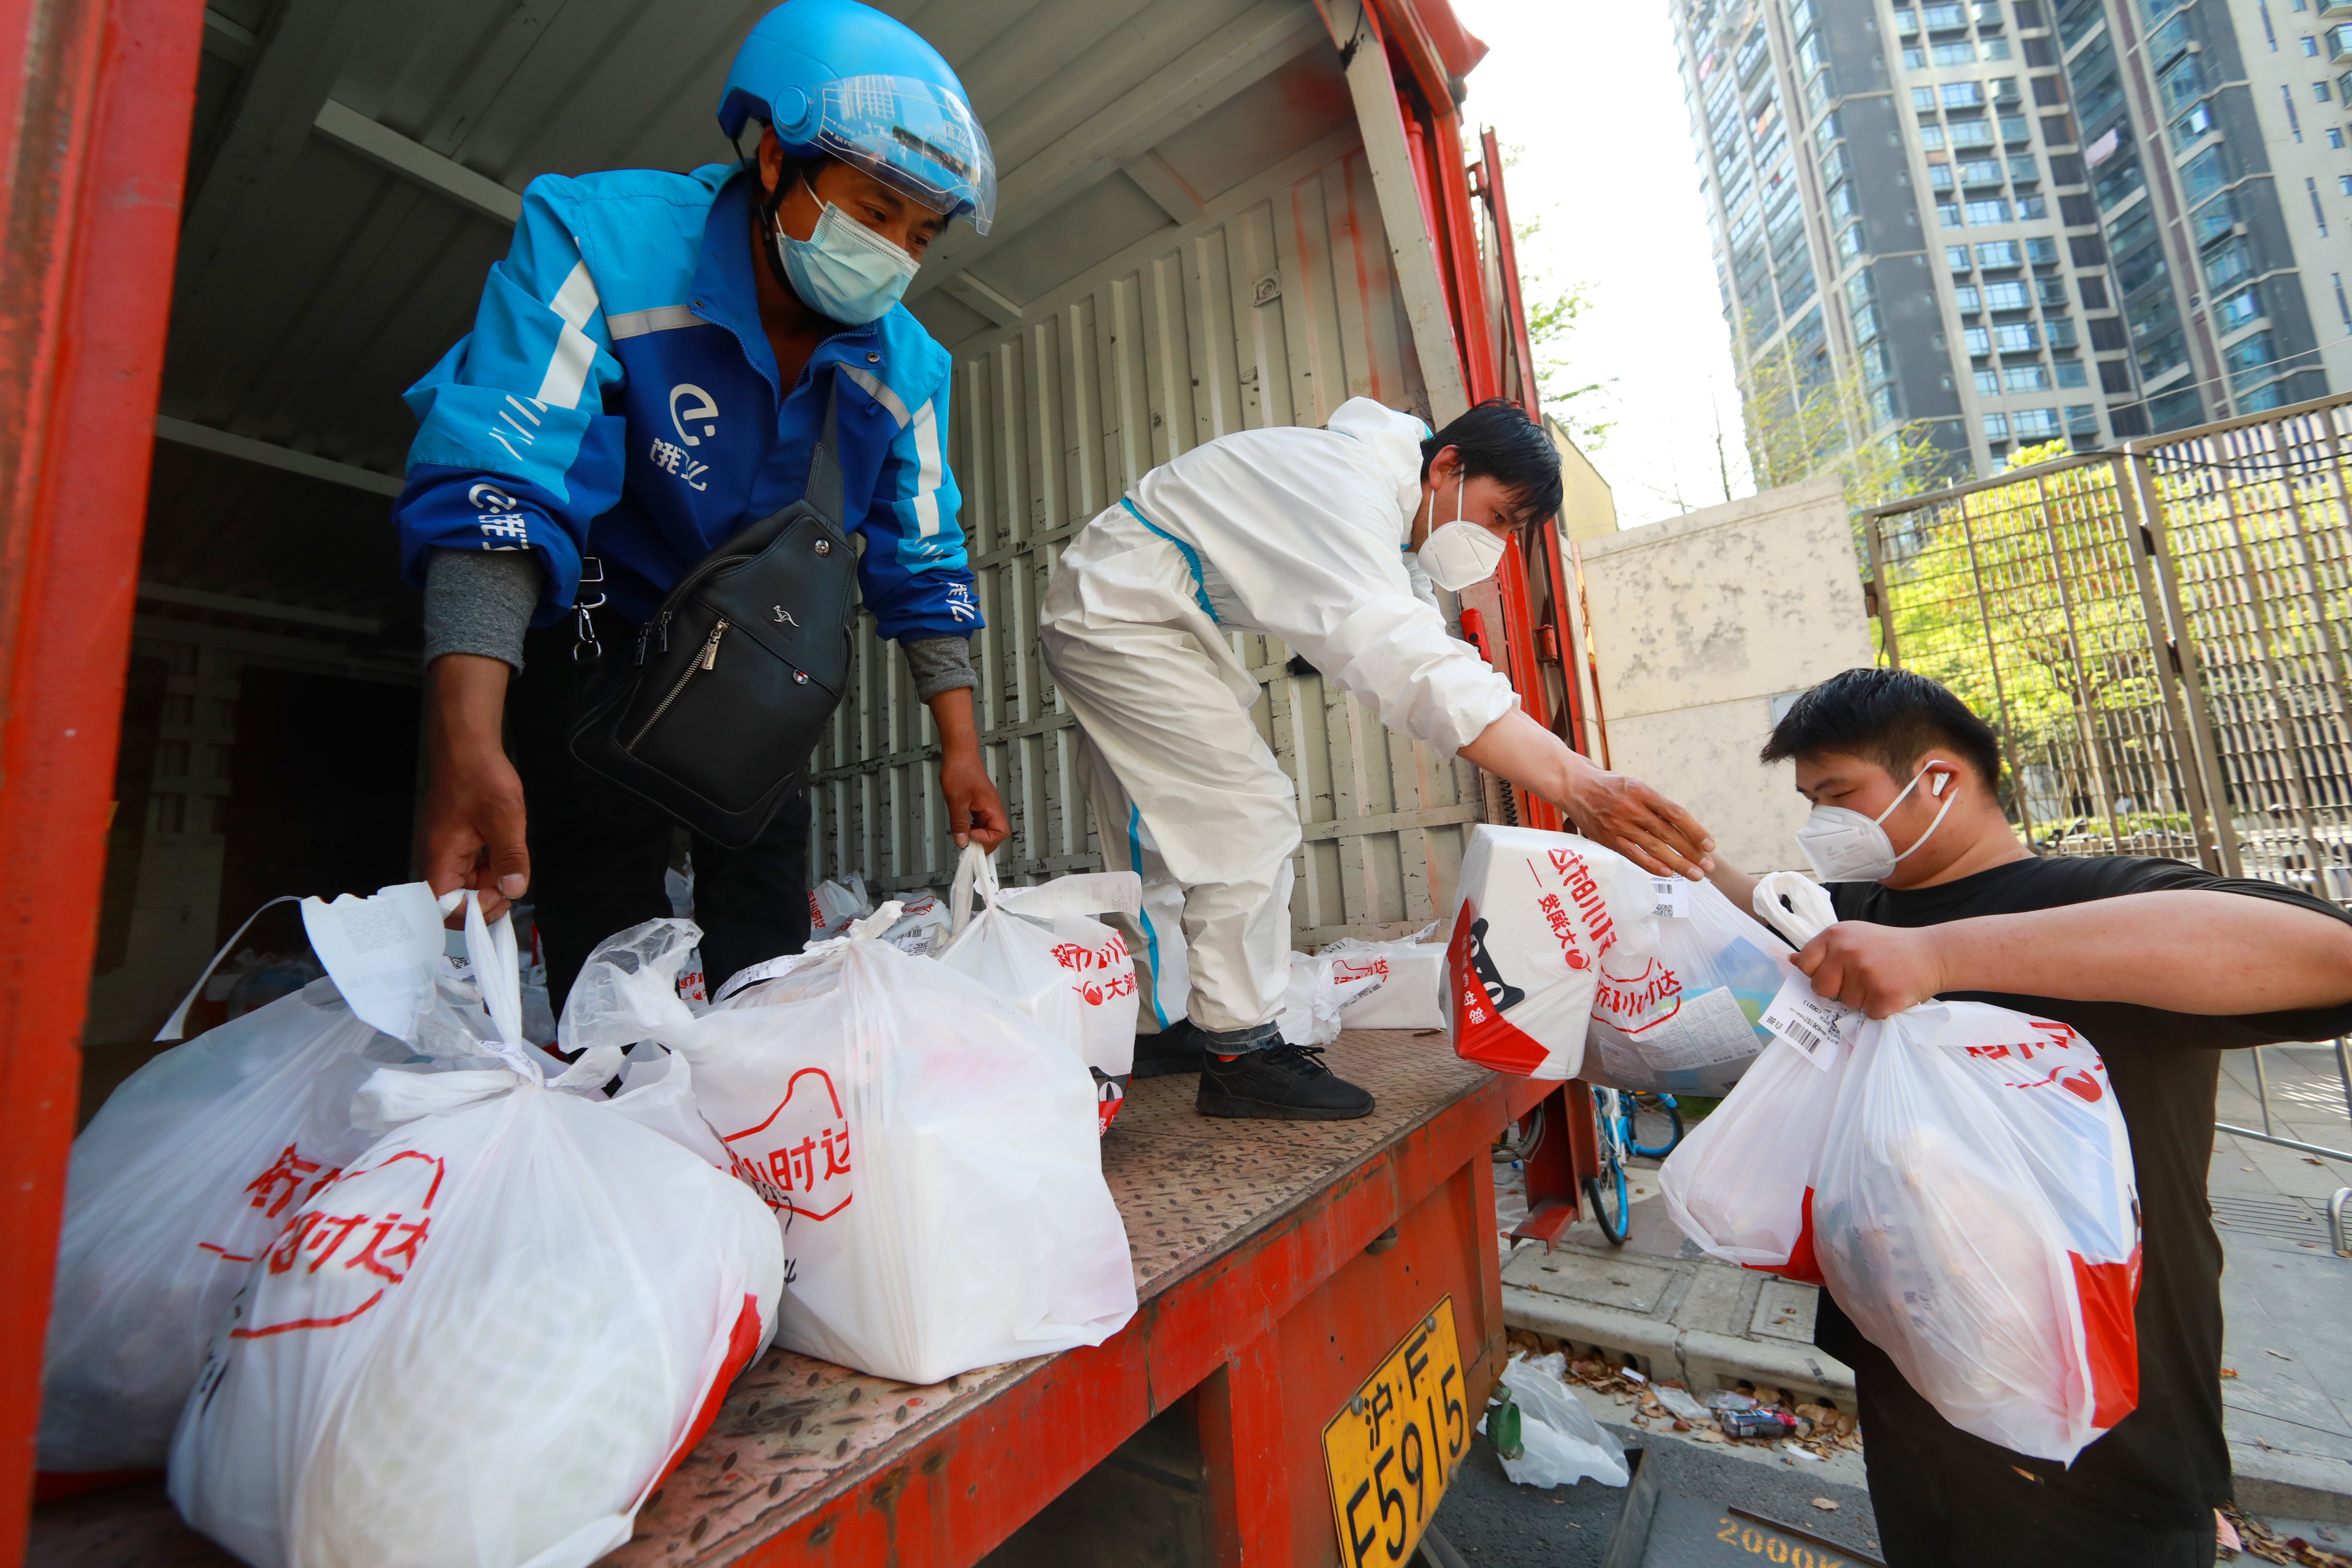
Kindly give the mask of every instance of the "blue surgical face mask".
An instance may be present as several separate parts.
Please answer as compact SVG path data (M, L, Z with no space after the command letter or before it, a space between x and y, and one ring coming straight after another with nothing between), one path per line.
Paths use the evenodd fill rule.
M828 318L856 326L878 321L900 300L919 265L908 253L851 218L828 201L808 240L794 239L782 228L780 207L772 222L786 274L803 302Z

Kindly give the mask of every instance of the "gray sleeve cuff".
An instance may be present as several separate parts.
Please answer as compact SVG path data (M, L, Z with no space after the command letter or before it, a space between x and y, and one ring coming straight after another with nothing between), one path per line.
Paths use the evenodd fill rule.
M979 682L971 662L969 639L961 636L947 635L900 641L899 645L914 674L918 697L926 702L940 693L961 688L976 688Z
M428 561L424 595L425 663L428 666L442 654L463 653L503 659L519 673L523 666L523 641L545 577L535 551L481 551L435 547Z

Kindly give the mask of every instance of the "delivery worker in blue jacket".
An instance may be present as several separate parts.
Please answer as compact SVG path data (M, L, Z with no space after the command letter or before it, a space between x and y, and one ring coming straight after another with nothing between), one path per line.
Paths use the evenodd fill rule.
M959 216L987 230L995 201L992 155L955 73L917 33L854 0L786 0L755 25L736 56L718 112L721 131L738 145L748 124L761 127L756 155L682 174L632 169L531 182L509 256L490 271L473 327L405 395L420 423L395 510L406 576L425 589L429 782L421 833L425 874L436 892L476 887L490 913L531 892L555 1004L604 936L669 910L664 887L673 826L573 762L567 736L603 653L625 665L638 630L679 577L736 532L801 498L829 398L837 398L840 459L864 604L907 655L942 742L939 788L956 842L1000 843L1007 820L977 750L968 639L982 625L957 514L961 497L945 457L950 358L898 301L930 243ZM709 982L806 942L809 808L793 799L749 848L695 843L696 906Z

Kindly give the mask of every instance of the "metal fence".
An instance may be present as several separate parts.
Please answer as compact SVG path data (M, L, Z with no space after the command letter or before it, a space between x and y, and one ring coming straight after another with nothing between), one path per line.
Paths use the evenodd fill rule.
M1996 724L2011 778L2008 804L2021 834L2045 854L2158 854L2198 861L2221 873L2264 878L2352 903L2352 728L2346 690L2352 619L2352 395L2341 395L2033 466L1863 512L1882 662L1935 676Z

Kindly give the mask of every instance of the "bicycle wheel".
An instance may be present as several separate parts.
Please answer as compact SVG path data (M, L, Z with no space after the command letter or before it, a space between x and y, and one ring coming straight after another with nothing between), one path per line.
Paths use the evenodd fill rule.
M1629 1198L1624 1170L1624 1151L1627 1141L1626 1113L1622 1097L1614 1090L1594 1089L1600 1175L1584 1177L1582 1186L1591 1207L1596 1225L1612 1246L1622 1245L1628 1235Z
M1658 1110L1663 1112L1668 1122L1668 1135L1661 1145L1653 1147L1634 1142L1635 1133L1628 1136L1632 1152L1643 1157L1663 1158L1673 1152L1684 1137L1684 1129L1677 1103L1673 1095L1661 1093L1654 1096L1643 1096L1635 1100L1629 1122L1648 1108L1640 1104L1643 1100L1655 1100Z

